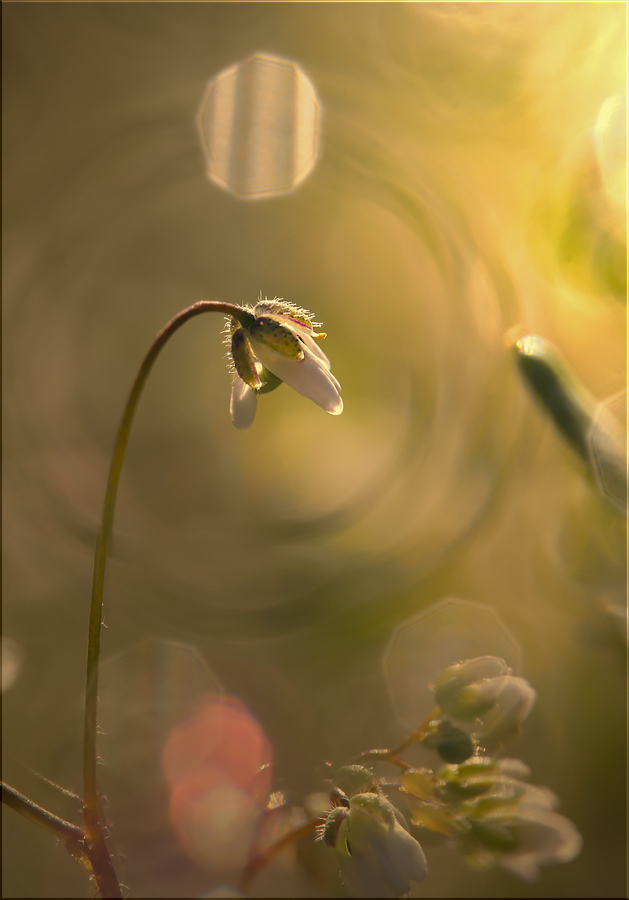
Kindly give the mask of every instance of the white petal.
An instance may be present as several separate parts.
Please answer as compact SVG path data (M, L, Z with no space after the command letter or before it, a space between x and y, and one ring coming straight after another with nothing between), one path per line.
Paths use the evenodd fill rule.
M232 384L232 389L230 401L230 413L232 422L237 429L246 429L250 427L255 417L257 406L257 400L256 391L243 382L239 376L235 375Z
M516 847L512 852L496 857L497 864L526 880L533 881L539 877L538 866L545 864L570 861L578 855L582 846L582 838L573 823L562 815L542 809L531 808L519 810L509 827L517 841Z
M323 365L328 370L329 374L339 393L341 392L341 385L331 372L330 370L331 366L328 358L322 350L318 342L308 335L300 335L301 339L305 347L305 351L307 356L309 351L314 358L320 361Z
M396 898L409 891L411 881L421 882L427 874L426 860L421 846L397 821L387 828L367 817L353 820L354 830L350 827L351 857L341 856L340 861L342 878L350 897L379 898Z
M487 748L498 746L518 733L519 727L524 720L529 714L536 698L536 692L525 679L513 676L501 676L477 683L476 687L482 695L495 698L495 706L487 715L483 716L482 743Z
M314 332L311 328L288 318L278 317L284 326L290 329L294 333L310 352L313 357L317 359L330 371L331 365L327 356L321 348L318 340L314 338ZM340 386L335 378L335 380L340 392Z
M330 362L328 358L321 348L319 342L312 337L310 333L301 330L297 332L300 339L310 351L314 357L319 359L325 366L329 370L331 366Z
M387 853L392 869L405 879L421 882L426 876L428 870L425 856L423 850L417 840L413 837L396 821L395 825L390 829L387 841Z
M343 410L343 402L340 395L340 385L322 361L311 352L309 347L305 346L305 358L301 360L292 360L278 354L251 337L251 342L257 357L266 368L303 396L311 400L332 415L339 415Z

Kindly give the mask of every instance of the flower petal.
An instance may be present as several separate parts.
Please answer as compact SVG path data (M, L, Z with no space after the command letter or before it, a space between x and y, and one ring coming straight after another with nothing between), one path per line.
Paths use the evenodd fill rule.
M319 343L311 333L302 328L293 326L294 329L298 337L315 358L319 359L328 370L332 367L328 358L321 348Z
M303 396L311 400L332 415L339 415L343 410L343 402L340 395L340 385L320 358L311 351L310 347L304 344L305 359L301 360L292 360L280 355L252 337L251 342L256 356L266 368Z
M404 891L409 889L408 881L422 882L426 876L428 870L425 856L423 850L417 840L410 835L397 821L394 826L390 827L386 842L386 853L380 852L381 859L392 880L396 878L405 884Z
M510 853L496 856L497 864L528 881L535 881L539 876L538 866L546 864L572 861L579 853L582 846L582 838L573 823L562 815L542 809L531 808L519 810L509 827L517 841L517 847Z
M427 873L426 859L420 844L396 820L387 826L362 810L349 810L350 825L346 832L349 843L349 856L341 855L339 860L343 880L350 897L396 898L409 891L412 881L422 882Z
M235 375L233 379L231 396L230 401L230 414L232 422L236 428L243 430L250 427L255 417L257 406L257 400L256 391L243 382L239 376Z

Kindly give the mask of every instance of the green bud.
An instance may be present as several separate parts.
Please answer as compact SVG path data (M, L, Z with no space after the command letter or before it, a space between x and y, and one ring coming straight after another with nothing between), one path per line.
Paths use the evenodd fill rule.
M453 700L446 707L447 713L454 718L466 721L473 721L479 718L492 709L496 702L494 697L487 694L485 687L488 681L470 685L461 689Z
M340 789L350 798L357 794L372 793L378 794L379 790L373 774L369 769L359 765L350 765L341 768L336 771L334 779L334 786Z
M271 316L258 316L249 329L249 333L252 339L258 341L276 353L289 359L300 360L304 358L304 353L301 342L291 330Z
M499 768L499 763L490 757L485 757L477 756L458 765L446 765L441 768L438 773L439 777L446 781L465 779L472 777L487 775L489 773L495 773Z
M477 747L477 743L474 738L455 726L448 720L443 720L430 723L423 741L424 744L437 751L441 758L450 763L459 763L463 762L473 755Z
M509 829L504 825L494 822L488 822L476 821L471 823L471 828L469 834L478 841L487 849L493 852L508 852L514 849L517 842L515 837Z
M510 784L501 783L497 785L499 792L488 793L483 796L468 800L461 804L459 811L471 819L482 819L488 816L498 816L503 810L508 810L516 804L526 791L526 786L514 782Z
M499 777L496 764L489 760L485 758L473 762L459 765L449 765L441 767L439 774L444 783L440 790L440 794L449 800L459 801L473 798L485 793L493 787Z
M473 705L475 701L474 696L470 697L459 704L458 702L461 691L473 684L504 675L510 674L511 670L501 658L489 656L484 656L457 663L445 669L436 681L433 689L437 704L450 715L456 718L476 718L476 715L460 715L466 712L466 706ZM460 706L460 713L452 710L452 706Z

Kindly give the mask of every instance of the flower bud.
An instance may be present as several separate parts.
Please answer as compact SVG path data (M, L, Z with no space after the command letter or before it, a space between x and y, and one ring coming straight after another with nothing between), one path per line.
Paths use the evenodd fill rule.
M335 848L340 854L341 876L350 897L396 898L409 891L412 881L422 882L427 873L427 865L421 845L411 836L402 823L403 817L384 797L371 793L354 795L350 801L349 809L339 807L335 812L340 821Z
M448 714L456 718L467 719L475 719L479 713L470 714L478 703L473 694L469 694L460 699L461 692L470 685L499 676L511 674L511 670L503 660L496 657L484 656L458 663L447 668L436 681L434 687L435 698L438 705Z
M448 720L443 720L436 722L432 722L427 728L423 743L435 750L444 761L451 763L459 763L465 761L475 752L477 744L474 738L455 726Z
M535 701L536 693L526 680L512 675L504 660L494 657L481 657L451 666L444 671L434 685L435 698L442 710L453 718L465 721L483 720L481 726L474 729L485 749L496 748L517 734L521 723L528 715ZM451 759L440 755L449 762L461 762L465 758ZM454 741L454 734L450 731L450 736Z
M372 793L379 793L378 786L373 774L369 769L359 765L350 765L338 769L335 774L334 786L340 789L349 797L359 794Z

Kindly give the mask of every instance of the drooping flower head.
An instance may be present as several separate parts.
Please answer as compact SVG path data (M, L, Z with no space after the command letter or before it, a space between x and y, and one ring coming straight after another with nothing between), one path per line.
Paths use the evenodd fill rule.
M258 395L272 391L284 381L299 393L311 400L332 415L339 415L343 409L340 384L330 371L330 362L316 342L327 335L314 331L321 324L314 321L310 312L280 298L270 300L260 298L255 307L245 307L239 321L229 317L225 330L226 338L233 369L233 378L230 411L233 424L240 429L248 428L252 423L256 412Z

